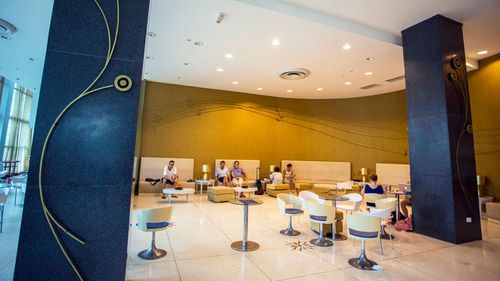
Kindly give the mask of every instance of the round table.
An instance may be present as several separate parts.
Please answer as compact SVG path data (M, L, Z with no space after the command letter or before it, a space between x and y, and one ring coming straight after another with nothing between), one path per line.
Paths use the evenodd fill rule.
M189 202L189 196L195 193L194 189L190 188L174 189L176 188L165 188L164 190L163 188L163 193L168 195L168 203L172 203L171 202L172 195L185 195L186 197L186 202Z
M332 205L334 208L335 218L336 216L336 202L339 201L349 201L349 199L348 197L333 195L328 194L324 195L319 195L320 198L323 199L331 201L333 201ZM345 235L341 233L336 233L336 231L335 222L333 225L333 231L332 238L336 241L342 241L347 239L346 235Z
M250 198L250 194L256 192L258 189L255 187L235 187L234 189L233 187L234 196L236 200L236 194L241 192L242 193L248 193Z
M229 202L236 205L243 205L244 209L243 218L243 240L234 242L231 244L231 248L236 251L245 252L254 251L259 248L259 244L252 241L248 241L248 205L258 205L262 204L262 201L257 199L236 199Z

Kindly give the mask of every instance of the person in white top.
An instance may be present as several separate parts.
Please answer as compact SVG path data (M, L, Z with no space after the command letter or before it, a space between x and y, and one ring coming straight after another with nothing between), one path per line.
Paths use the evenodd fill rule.
M290 185L290 189L293 190L294 188L294 179L295 175L291 163L289 163L286 168L283 172L284 179L284 183L288 184Z
M168 184L172 186L172 187L176 187L178 178L177 171L176 167L174 167L175 163L173 160L169 160L168 166L164 167L162 180L163 184L163 187L166 188ZM166 194L163 194L162 198L166 199Z
M217 168L215 173L216 179L217 177L218 182L222 183L224 186L228 186L229 184L229 171L227 167L225 167L225 161L221 161L220 163L220 167Z
M283 175L280 171L280 168L275 166L274 171L270 176L270 178L272 182L272 184L282 184L283 182Z

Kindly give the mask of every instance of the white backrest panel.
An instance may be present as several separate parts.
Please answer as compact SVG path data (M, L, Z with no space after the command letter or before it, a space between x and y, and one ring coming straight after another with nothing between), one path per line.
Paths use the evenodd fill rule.
M321 182L322 181L350 181L351 177L351 162L341 162L319 161L310 161L288 160L281 160L281 166L284 170L289 162L293 165L293 169L296 176L296 181L304 180Z
M410 181L410 164L396 164L380 163L376 163L376 173L378 177L378 183L381 184L396 185L400 183L406 183Z
M240 165L240 167L244 170L245 174L246 172L247 180L255 180L256 178L256 169L261 167L260 166L260 160L250 160L230 159L216 159L215 162L215 166L216 168L220 166L220 161L225 161L225 167L227 167L230 171L233 167L234 161L239 161Z
M171 160L175 161L175 165L180 180L185 180L194 179L194 159L190 158L171 158L149 157L141 157L140 177L140 181L144 181L146 177L147 178L152 178L157 179L162 177L164 167L167 166L169 161Z

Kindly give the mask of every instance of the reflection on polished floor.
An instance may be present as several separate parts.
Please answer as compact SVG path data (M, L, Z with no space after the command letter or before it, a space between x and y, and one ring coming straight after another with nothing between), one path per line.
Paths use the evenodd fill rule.
M360 255L360 242L349 239L345 241L335 241L335 247L307 249L302 251L293 249L286 242L308 241L316 236L309 228L309 221L305 215L298 220L294 218L294 228L302 232L301 236L289 237L281 235L279 231L286 228L289 218L279 215L276 199L265 195L255 197L265 201L262 205L250 206L249 215L249 239L260 244L260 248L255 252L241 253L231 249L230 244L242 238L243 207L227 203L213 203L207 200L207 195L200 196L197 193L189 204L181 198L172 203L174 227L157 234L156 238L158 247L167 250L168 254L165 258L153 261L140 260L136 254L149 246L151 234L138 231L135 226L136 219L133 210L166 206L166 201L160 200L160 196L141 195L132 199L132 212L128 254L127 280L272 280L461 280L500 280L500 225L492 224L483 221L483 240L459 245L452 244L413 233L391 231L396 237L393 250L388 240L383 240L385 256L381 254L378 242L367 242L367 256L376 261L383 267L383 271L373 272L362 271L351 267L348 263L348 259Z

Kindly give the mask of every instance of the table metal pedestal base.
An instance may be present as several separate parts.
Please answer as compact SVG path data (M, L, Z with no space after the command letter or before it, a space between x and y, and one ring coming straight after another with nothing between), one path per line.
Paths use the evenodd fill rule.
M255 250L259 249L259 244L255 242L251 241L247 241L246 243L246 247L244 247L244 241L236 241L231 244L231 248L238 251L245 252L255 251Z

